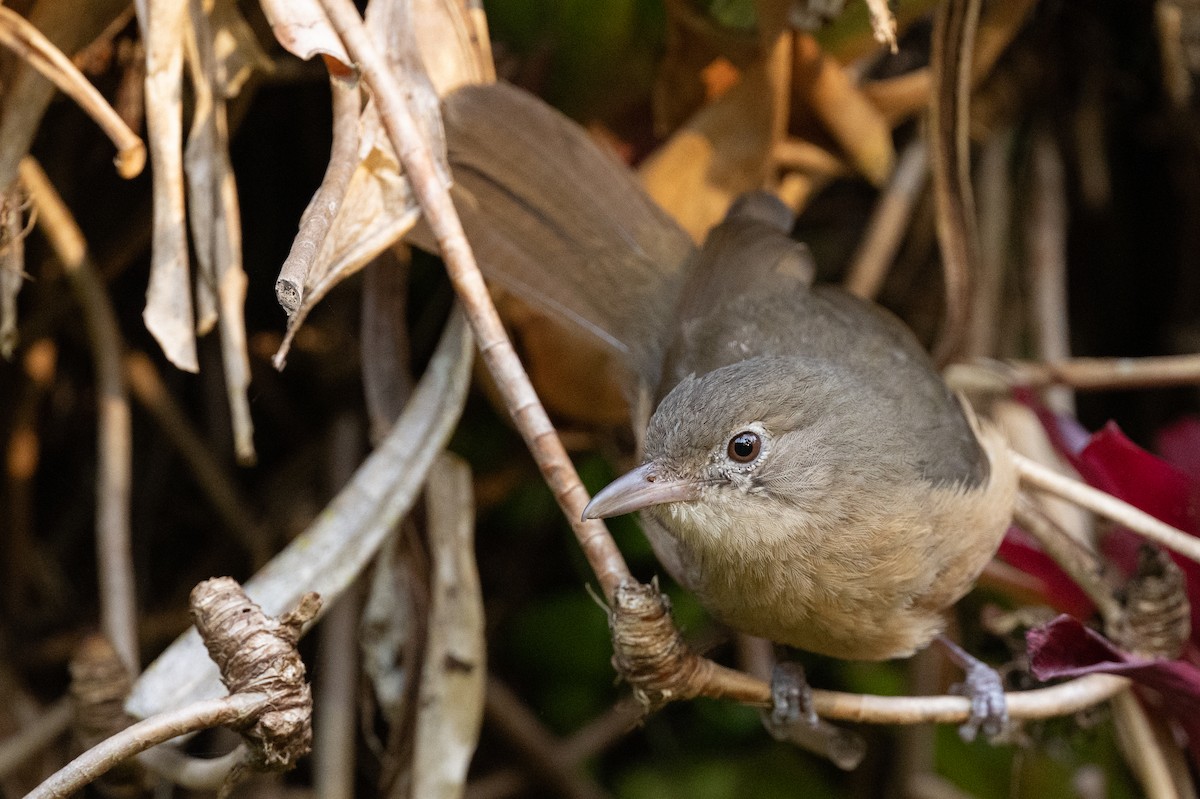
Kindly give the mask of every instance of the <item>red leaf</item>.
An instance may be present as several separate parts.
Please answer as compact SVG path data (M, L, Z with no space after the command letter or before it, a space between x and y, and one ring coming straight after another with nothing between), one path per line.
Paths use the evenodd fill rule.
M1010 527L1000 546L998 554L1001 559L1025 573L1036 578L1042 585L1042 593L1046 601L1051 607L1074 616L1086 617L1091 615L1094 605L1088 597L1053 559L1049 557L1025 531L1017 527Z
M1065 614L1040 627L1027 632L1031 671L1040 680L1062 677L1071 677L1100 672L1124 675L1161 693L1174 715L1189 717L1200 713L1200 668L1185 661L1148 659L1132 655L1117 648L1112 642L1075 619Z
M1177 467L1194 479L1200 481L1200 417L1189 416L1182 418L1158 431L1155 442L1156 448L1163 458Z
M1178 467L1140 448L1126 437L1115 423L1111 422L1080 445L1083 429L1073 417L1054 414L1030 392L1017 396L1034 410L1055 447L1073 466L1088 484L1105 491L1173 526L1195 535L1200 533L1200 478L1194 477ZM1104 539L1102 548L1107 557L1129 574L1133 573L1140 539L1124 529L1115 529ZM1200 564L1171 552L1171 557L1184 573L1192 612L1192 640L1200 644ZM1177 449L1200 445L1200 421L1193 426L1181 427L1166 438ZM1191 450L1191 457L1200 461L1200 455Z

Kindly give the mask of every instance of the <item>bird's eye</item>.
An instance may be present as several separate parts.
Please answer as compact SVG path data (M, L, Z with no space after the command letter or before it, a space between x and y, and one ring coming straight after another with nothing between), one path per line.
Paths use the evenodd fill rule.
M761 451L762 444L760 436L756 433L749 431L744 431L734 436L728 443L727 452L730 459L738 463L749 463L757 459Z

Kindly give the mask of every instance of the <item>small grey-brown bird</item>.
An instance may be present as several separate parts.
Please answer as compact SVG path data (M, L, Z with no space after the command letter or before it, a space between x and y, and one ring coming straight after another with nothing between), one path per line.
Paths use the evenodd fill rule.
M818 653L860 661L910 656L942 632L944 611L968 591L997 548L1010 520L1018 480L1003 439L978 422L948 389L913 335L892 315L835 288L812 286L813 267L807 248L790 238L792 213L767 194L751 194L737 203L697 252L684 232L642 192L626 169L594 146L579 127L531 96L503 84L459 90L446 100L444 114L456 199L469 238L489 278L584 330L617 353L630 371L629 393L639 416L642 464L595 495L584 515L602 518L641 510L645 529L661 562L715 617L739 630ZM997 685L953 647L978 695L971 727L992 730L1003 709Z

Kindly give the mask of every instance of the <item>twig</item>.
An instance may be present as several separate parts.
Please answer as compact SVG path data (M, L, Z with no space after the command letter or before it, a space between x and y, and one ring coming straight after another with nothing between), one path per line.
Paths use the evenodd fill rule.
M971 66L981 5L980 0L946 0L934 13L930 61L933 84L929 109L929 146L937 238L940 246L945 290L945 319L936 350L939 362L943 364L952 359L963 347L972 296L971 282L978 251L974 202L970 172L969 135Z
M619 585L633 578L604 524L582 520L582 513L589 497L514 351L485 285L455 209L436 168L428 144L422 140L405 95L366 30L360 17L350 0L321 0L321 5L358 66L377 103L386 130L437 239L451 279L476 336L479 350L506 402L508 410L570 524L607 597L611 598Z
M1116 594L1116 586L1106 578L1103 560L1094 552L1087 549L1060 527L1046 514L1040 511L1028 498L1020 496L1014 510L1014 521L1034 538L1045 552L1059 565L1096 605L1108 625L1124 617L1123 608Z
M1119 748L1137 779L1147 799L1177 799L1182 796L1177 789L1160 743L1156 738L1150 719L1133 692L1126 692L1114 698L1113 705Z
M851 261L845 281L845 288L851 293L864 298L872 299L877 296L911 221L914 209L928 178L928 154L925 142L916 138L901 154L889 183L876 205L860 244Z
M62 698L46 709L37 719L27 724L18 732L0 741L0 779L3 779L28 760L42 751L66 732L72 718L72 708L69 698Z
M1194 561L1200 562L1200 539L1169 525L1115 497L1078 481L1064 476L1015 452L1010 452L1021 480L1025 484L1058 496L1119 524L1147 539Z
M6 6L0 6L0 41L57 86L91 116L113 142L118 151L115 162L119 174L125 178L133 178L140 174L144 167L146 159L145 145L79 70L70 59L22 16Z
M313 783L316 796L332 799L350 799L354 794L358 678L361 666L358 630L362 614L363 582L360 578L330 608L318 630L318 665L315 671L313 732L314 736ZM355 415L345 413L335 418L330 438L327 473L331 490L338 491L348 483L362 454L361 425Z
M882 724L961 723L969 717L970 699L957 696L891 697L814 690L814 707L823 718ZM1075 713L1107 700L1127 689L1129 682L1126 678L1103 674L1093 674L1051 687L1005 693L1010 718L1026 720L1046 719Z
M1029 272L1029 288L1032 308L1031 321L1039 359L1046 362L1064 361L1070 354L1067 293L1066 234L1067 212L1062 161L1054 142L1043 130L1034 136L1031 157L1032 184L1031 197L1024 222L1027 231L1026 254ZM1073 414L1075 405L1072 392L1065 386L1057 386L1045 392L1045 402L1056 412Z
M361 614L361 591L353 589L345 592L327 614L319 629L319 664L315 671L315 701L313 775L314 795L331 799L348 799L354 796L354 780L356 737L356 716L359 666L358 627Z
M1055 362L1043 363L1024 361L978 361L973 363L952 365L948 378L957 387L967 390L997 391L1006 393L1014 387L1036 388L1057 384L1067 385L1079 390L1126 390L1200 384L1200 354L1131 358L1076 358Z
M1012 221L1012 184L1009 167L1010 154L1014 136L1010 127L989 135L983 146L977 174L980 253L973 289L972 312L967 328L964 355L970 357L994 357L1003 353L1000 319L1004 316L1005 280L1009 262L1009 243Z
M128 398L120 361L124 348L115 314L102 281L91 260L82 232L38 163L29 156L20 162L19 173L38 215L37 223L61 262L84 315L95 371L97 403L97 444L96 527L102 628L131 674L138 674L140 663L138 652L136 596L130 537L129 506L131 479L131 422Z
M253 717L268 706L269 696L262 693L241 693L194 703L179 709L166 712L134 724L84 752L34 789L24 799L65 799L118 764L151 747L176 737L211 727L240 723Z

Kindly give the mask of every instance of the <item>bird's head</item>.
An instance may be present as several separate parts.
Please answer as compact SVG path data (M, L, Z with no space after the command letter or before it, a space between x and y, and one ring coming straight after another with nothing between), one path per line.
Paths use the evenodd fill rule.
M792 357L757 357L683 380L660 402L646 430L644 463L602 489L585 509L585 518L610 517L648 508L678 534L689 529L719 532L778 520L785 529L816 513L841 512L831 500L842 477L860 478L883 467L871 457L879 448L862 422L864 398L855 380L828 363Z

